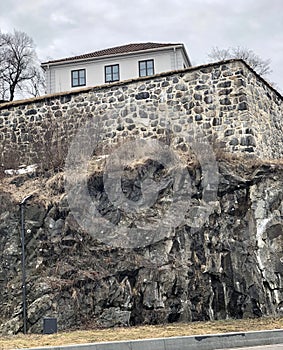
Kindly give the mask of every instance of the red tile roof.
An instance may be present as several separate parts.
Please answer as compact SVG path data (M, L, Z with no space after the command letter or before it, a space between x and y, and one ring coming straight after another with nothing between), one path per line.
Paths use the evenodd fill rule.
M42 63L43 65L51 63L59 63L69 61L85 59L93 58L97 58L103 56L108 56L114 55L134 52L167 47L183 45L184 44L178 43L155 43L150 42L146 43L136 43L119 46L101 50L90 53L85 54L61 59L53 60L46 62Z

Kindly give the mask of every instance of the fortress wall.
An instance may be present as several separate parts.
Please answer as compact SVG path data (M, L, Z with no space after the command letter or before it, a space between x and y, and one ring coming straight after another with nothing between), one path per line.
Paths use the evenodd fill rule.
M260 158L282 158L283 147L282 132L282 97L241 60L231 60L222 62L195 67L180 71L166 73L150 77L64 93L45 96L31 100L17 101L0 105L0 132L2 163L6 168L22 164L41 163L53 161L57 157L65 157L68 145L78 129L87 120L93 120L102 139L109 143L118 142L132 137L159 138L183 149L187 147L183 137L191 133L196 133L231 152L244 152Z

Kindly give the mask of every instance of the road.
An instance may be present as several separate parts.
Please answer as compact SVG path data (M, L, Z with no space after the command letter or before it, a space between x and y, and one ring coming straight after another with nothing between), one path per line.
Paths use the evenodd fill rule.
M268 345L260 346L250 347L238 348L236 349L243 350L283 350L283 344L277 344L275 345ZM235 350L235 348L228 348L226 349L221 349L224 350Z

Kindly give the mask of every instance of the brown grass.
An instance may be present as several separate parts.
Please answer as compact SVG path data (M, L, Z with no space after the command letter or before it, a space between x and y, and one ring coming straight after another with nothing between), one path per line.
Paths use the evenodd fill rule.
M0 350L11 349L46 346L53 346L110 341L115 341L152 338L209 334L230 332L253 331L260 330L283 329L283 318L275 318L265 317L259 319L227 320L208 322L179 323L164 325L131 327L121 328L83 330L68 332L62 332L51 335L46 335L32 334L26 335L4 336L0 338Z

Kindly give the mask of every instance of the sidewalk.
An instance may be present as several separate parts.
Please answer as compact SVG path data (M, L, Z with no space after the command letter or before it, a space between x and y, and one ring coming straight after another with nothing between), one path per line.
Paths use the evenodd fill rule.
M247 332L218 334L210 335L188 336L178 337L162 338L126 341L109 342L86 344L80 344L64 346L46 347L23 349L21 350L29 350L33 349L42 350L211 350L232 348L247 347L263 345L279 344L283 342L283 330L269 330L265 331Z

